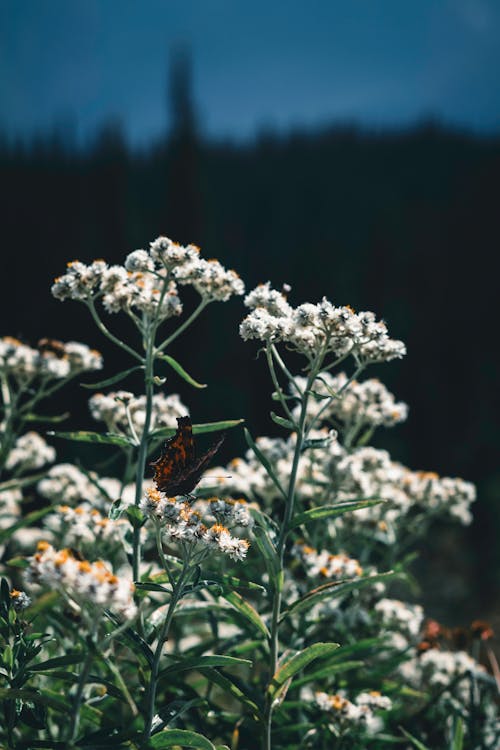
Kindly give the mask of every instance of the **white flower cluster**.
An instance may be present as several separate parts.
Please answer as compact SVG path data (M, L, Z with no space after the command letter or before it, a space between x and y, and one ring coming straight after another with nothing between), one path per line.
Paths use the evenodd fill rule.
M398 669L399 673L411 686L421 690L428 688L438 689L449 685L461 676L464 680L459 680L455 686L454 693L463 703L468 704L470 696L470 674L484 673L484 667L477 662L464 651L446 651L435 648L431 648L423 653L415 656L401 664ZM450 693L441 696L440 700L447 701Z
M36 553L31 559L27 574L27 581L59 590L83 613L84 613L94 622L99 609L102 614L104 608L112 610L126 619L132 619L136 613L136 607L133 600L134 586L130 580L113 575L102 561L91 562L78 559L71 549L56 550L48 542L40 541Z
M386 503L361 510L356 513L354 522L364 521L370 524L378 524L381 531L385 530L384 524L392 523L411 513L419 512L428 515L432 513L446 514L466 525L471 522L470 504L476 499L475 486L458 478L441 478L437 474L428 472L413 472L402 465L391 460L388 452L370 447L362 447L340 459L332 468L338 501L354 497L366 498L375 497L383 499Z
M146 395L136 396L132 392L122 391L95 394L89 400L90 413L95 420L104 422L108 431L130 434L129 418L136 432L140 434L144 428L146 409ZM176 427L176 418L188 414L188 409L182 403L177 393L166 396L160 392L153 396L150 430L162 427Z
M321 711L327 712L340 732L355 732L371 734L375 734L383 728L383 721L379 716L375 715L374 711L388 710L392 709L392 701L386 696L382 695L377 691L361 692L353 703L342 695L338 694L331 695L324 692L315 692L315 703Z
M88 265L75 261L68 263L67 272L55 280L51 293L59 300L71 299L85 301L101 295L105 309L110 313L135 310L150 315L156 315L163 320L182 313L182 304L178 294L178 285L192 285L205 301L226 301L233 295L244 294L244 286L235 271L227 270L216 260L207 260L200 257L198 248L193 245L182 246L165 237L160 237L151 243L149 251L137 250L128 255L123 266L109 266L100 259Z
M169 540L187 543L209 551L218 551L228 555L232 560L244 560L250 544L247 540L232 536L227 526L217 522L209 526L203 524L201 513L188 502L167 497L154 488L147 490L145 496L140 504L141 511L161 527L163 536ZM227 503L224 509L226 522L233 521L235 525L243 525L240 519L246 520L241 510L234 504L232 516L229 512L231 504ZM214 513L213 499L210 508Z
M49 515L45 525L59 537L63 537L66 544L78 546L82 542L97 545L101 542L120 542L124 533L130 528L128 521L124 519L113 520L101 514L98 510L88 503L84 503L73 508L67 505L60 505L55 508L55 513Z
M408 406L402 402L396 402L393 394L377 379L370 379L360 382L354 380L347 385L348 379L347 375L342 372L334 376L327 371L319 374L313 385L313 394L308 403L308 417L314 417L321 411L321 421L338 420L348 427L353 426L360 430L366 427L391 427L406 420L408 413ZM296 377L297 387L304 390L307 383L306 378ZM294 414L298 416L299 409L297 406ZM340 397L335 396L341 391Z
M417 637L421 629L424 617L423 608L417 604L409 604L395 599L383 598L378 601L375 605L374 610L383 627L389 630L394 630L408 636L413 639Z
M253 310L243 321L240 326L240 334L244 340L255 339L267 342L284 342L298 351L309 356L313 355L321 350L330 352L336 357L351 353L361 362L381 362L403 357L407 351L403 342L390 339L384 322L377 320L372 312L355 313L349 306L335 306L325 298L318 304L306 303L294 308L289 305L284 294L272 289L269 282L264 285L260 285L246 296L245 305Z
M8 336L0 339L0 370L22 381L29 381L36 377L40 377L47 380L67 378L83 372L101 369L103 364L101 354L78 342L68 342L64 343L56 340L42 339L35 350L14 338Z
M320 575L328 579L341 580L348 578L360 577L363 573L363 568L360 566L359 561L344 554L339 554L333 555L325 551L319 552L313 548L303 543L296 543L292 549L292 555L300 559L306 570L308 575L314 577Z
M15 445L9 454L6 463L6 468L10 471L28 471L40 468L47 463L53 462L56 456L56 452L54 448L48 445L44 439L37 433L33 431L29 431L17 439Z
M94 508L107 512L111 502L121 499L122 505L129 505L134 502L135 484L126 485L123 489L119 480L109 477L101 477L93 472L86 474L73 464L63 463L51 467L46 477L36 484L39 494L53 503L60 503L75 505L86 501Z
M31 605L31 598L23 591L12 589L9 594L13 608L17 611L22 611Z

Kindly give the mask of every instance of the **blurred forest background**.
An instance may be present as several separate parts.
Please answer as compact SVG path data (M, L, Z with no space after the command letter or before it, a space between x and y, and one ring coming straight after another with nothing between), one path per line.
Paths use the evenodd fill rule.
M88 148L76 146L70 126L30 140L4 137L0 142L0 161L4 184L1 319L2 335L15 335L33 345L41 337L82 340L105 353L104 377L130 365L123 353L109 346L92 324L83 305L53 301L49 286L69 260L123 262L125 255L163 233L179 242L200 244L205 257L215 257L240 273L249 290L260 281L291 285L290 303L316 302L325 294L335 303L371 310L387 321L391 335L408 343L407 359L369 370L366 376L379 376L411 409L407 424L378 435L375 443L409 466L475 481L479 495L470 529L438 528L424 543L417 566L430 614L452 625L466 624L474 617L493 618L499 630L500 611L496 594L500 580L500 473L497 465L498 427L498 292L500 136L479 135L427 121L405 129L373 130L347 124L278 134L263 131L251 142L238 144L202 137L191 90L189 57L177 57L167 86L170 127L163 138L143 148L129 146L119 121L105 125ZM239 299L224 305L212 305L187 336L177 342L172 352L197 379L210 384L206 391L194 392L172 375L166 387L181 394L197 421L244 417L253 434L280 434L269 418L270 388L264 363L255 360L255 347L238 339L238 325L245 312ZM85 393L75 383L53 409L72 412L64 428L91 428ZM95 457L91 449L58 442L60 459L79 455L89 466ZM241 435L231 431L223 458L229 459L245 449ZM109 325L127 336L118 315Z

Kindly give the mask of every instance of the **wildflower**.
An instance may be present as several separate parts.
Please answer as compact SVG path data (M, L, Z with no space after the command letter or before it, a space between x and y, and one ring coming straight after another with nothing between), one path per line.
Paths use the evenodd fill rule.
M91 620L103 614L105 608L110 609L126 619L132 619L137 612L133 599L134 586L131 581L114 575L101 560L91 562L77 558L71 549L57 550L45 541L40 541L35 555L31 557L27 575L28 581L59 590L81 611Z
M17 611L21 611L25 609L30 606L31 602L31 598L23 591L12 589L10 592L10 597L12 604L13 608Z
M36 432L31 431L26 433L17 439L14 447L10 452L6 462L6 468L11 471L15 469L19 471L30 471L41 467L47 463L51 463L55 459L56 453L55 449L47 444L45 440Z

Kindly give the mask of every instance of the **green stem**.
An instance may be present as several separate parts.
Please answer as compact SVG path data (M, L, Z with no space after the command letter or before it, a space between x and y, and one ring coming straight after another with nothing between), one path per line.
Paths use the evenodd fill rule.
M153 399L153 378L154 356L153 352L154 344L154 329L149 331L146 342L145 365L145 383L146 395L145 418L144 425L139 446L135 482L136 487L135 498L135 505L138 506L142 497L142 491L143 481L148 450L148 442L152 411ZM133 581L139 580L140 551L140 528L134 528L133 535Z
M304 430L307 413L307 407L309 396L309 392L316 376L317 370L313 369L308 377L307 384L302 396L301 411L297 426L297 436L291 472L288 487L286 507L277 545L277 552L279 560L279 571L274 583L273 600L273 606L270 627L270 635L269 639L271 680L277 669L279 655L279 622L281 611L281 600L284 575L284 556L289 525L293 516L294 508L296 484L299 463L304 441ZM265 728L263 740L263 750L271 750L271 736L273 705L268 697L264 713L264 724Z
M92 298L86 302L94 321L99 329L108 339L127 352L134 358L142 363L143 359L140 354L133 349L110 332L100 318L95 307L94 300Z
M90 671L93 656L93 652L89 647L79 677L77 685L77 690L73 701L71 721L70 723L68 736L70 743L73 743L76 739L78 733L80 716L80 712L84 690Z
M283 409L291 422L295 425L295 420L292 413L287 404L280 384L278 380L274 365L271 346L270 346L269 341L266 346L266 353L268 365L273 383L277 394Z
M168 637L170 627L174 614L175 608L183 593L185 579L188 572L189 558L186 558L178 580L173 589L166 617L160 630L152 666L147 699L147 709L146 720L144 730L144 738L146 741L150 738L155 709L156 694L158 685L158 677L160 669L160 662L164 644Z
M188 318L157 348L156 352L159 353L165 350L180 334L184 332L189 325L196 319L203 310L209 303L206 299L202 299L198 306Z

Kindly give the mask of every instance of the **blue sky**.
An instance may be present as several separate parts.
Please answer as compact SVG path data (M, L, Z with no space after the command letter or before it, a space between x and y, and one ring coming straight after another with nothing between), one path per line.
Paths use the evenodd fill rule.
M161 135L168 125L166 82L169 51L177 45L187 45L192 52L194 92L202 131L213 137L247 139L262 127L280 130L349 121L368 126L399 126L427 117L485 132L498 131L500 123L500 2L494 0L207 0L0 0L0 131L26 135L50 129L58 122L73 121L80 139L87 140L101 123L119 117L132 143L143 144Z

